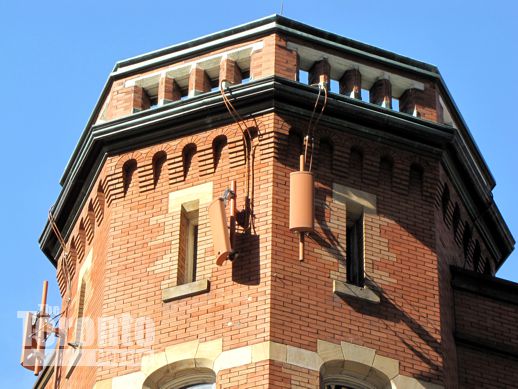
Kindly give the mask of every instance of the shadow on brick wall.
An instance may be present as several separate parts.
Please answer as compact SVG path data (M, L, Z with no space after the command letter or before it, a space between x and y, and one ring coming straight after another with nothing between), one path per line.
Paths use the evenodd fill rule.
M260 239L259 235L245 234L238 234L236 236L236 248L239 254L237 258L232 263L232 280L237 283L244 285L258 285L260 282L260 272L259 243Z
M403 308L386 294L381 286L377 284L367 277L366 281L366 285L373 290L380 296L381 300L380 304L373 304L360 299L352 298L342 298L349 306L359 313L381 319L380 323L383 323L387 330L395 336L419 359L430 368L430 373L421 373L418 378L425 380L437 380L437 377L442 375L442 364L430 358L430 348L437 355L442 356L442 350L438 339L424 327L407 313ZM409 337L402 328L401 324L403 324L421 339L423 343L412 341L412 337Z

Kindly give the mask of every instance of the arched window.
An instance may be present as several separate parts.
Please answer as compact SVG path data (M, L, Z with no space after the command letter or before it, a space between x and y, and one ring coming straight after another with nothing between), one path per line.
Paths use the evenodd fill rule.
M179 370L175 363L161 367L149 376L144 383L143 389L215 389L216 376L213 370L209 368L203 367L189 369Z
M338 381L334 382L334 381L327 383L322 386L322 389L375 389L375 387L361 382L358 380L350 378L351 379L341 379Z
M348 361L348 368L344 369L343 361L337 360L327 362L320 368L320 389L382 389L390 387L390 379L382 372L371 366L370 367L358 362ZM370 372L367 377L359 376L357 372L370 368Z

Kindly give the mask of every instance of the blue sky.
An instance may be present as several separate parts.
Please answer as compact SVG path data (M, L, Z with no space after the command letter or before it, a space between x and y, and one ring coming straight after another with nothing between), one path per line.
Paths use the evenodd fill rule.
M35 378L18 365L22 323L16 316L16 311L34 309L39 302L42 279L50 280L49 303L59 304L54 269L40 251L37 242L49 209L60 191L60 177L95 104L108 75L116 61L280 12L281 0L197 2L156 0L152 2L118 1L103 2L27 1L0 2L0 71L3 86L0 98L2 149L0 156L3 175L0 203L1 210L0 235L4 270L1 275L0 290L4 307L0 312L3 334L0 343L0 387L31 387ZM284 0L284 15L311 25L438 66L497 182L494 197L512 232L518 237L518 210L514 205L518 186L516 177L518 165L518 130L515 119L518 81L518 2L510 0L481 1L439 0L434 2L361 0L320 0L316 9L315 2L303 0ZM514 252L497 275L518 282L518 255Z

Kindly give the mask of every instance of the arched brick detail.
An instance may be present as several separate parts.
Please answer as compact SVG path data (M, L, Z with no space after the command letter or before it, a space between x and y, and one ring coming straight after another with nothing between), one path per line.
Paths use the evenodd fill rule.
M56 278L57 282L60 292L61 296L65 296L66 286L66 277L64 267L64 255L63 252L57 262L57 269Z
M175 151L174 145L170 143L165 143L163 144L154 146L144 153L143 161L141 165L139 165L139 171L140 191L145 192L154 189L156 185L155 172L155 158L165 152L166 158L165 162L161 168L160 177L167 183L170 172L169 171L169 163Z
M423 193L424 181L425 172L423 167L421 164L414 162L409 166L408 181L408 192L410 196L417 196L421 197Z
M378 172L378 184L381 186L391 191L393 183L394 167L394 159L391 153L382 152L379 159Z
M80 227L78 232L73 238L73 243L76 248L78 262L81 263L84 257L85 253L85 246L84 242L82 238L82 235L84 235L84 231L85 230Z
M100 180L98 185L97 187L97 191L94 198L94 209L97 226L100 226L104 218L105 209L106 205L106 196L102 182L102 180Z
M69 246L70 246L69 249L67 257L67 267L70 274L70 277L72 280L76 272L77 262L77 251L74 242L72 241Z
M94 206L93 200L90 200L88 205L87 212L85 219L85 223L86 239L89 245L92 241L94 236L96 223L95 219L95 215Z
M319 171L319 174L325 176L326 179L333 181L333 176L335 168L335 164L334 157L336 154L335 150L336 150L334 142L332 137L331 137L326 134L322 134L318 139L314 152L312 166Z
M354 187L361 188L363 179L364 159L365 154L364 149L360 144L354 144L349 148L348 175Z
M109 204L118 199L124 197L124 184L123 167L128 161L135 160L137 165L135 172L133 172L132 185L139 186L139 168L144 162L144 156L139 152L131 152L123 155L107 168L106 183L105 188Z
M228 150L228 138L225 134L220 134L220 135L213 137L211 142L210 153L212 157L211 159L207 158L207 160L212 162L212 171L215 173L219 167L228 165L229 161Z

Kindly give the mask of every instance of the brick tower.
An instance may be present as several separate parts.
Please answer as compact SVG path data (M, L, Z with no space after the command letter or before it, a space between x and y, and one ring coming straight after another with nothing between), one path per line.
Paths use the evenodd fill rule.
M39 388L247 388L414 388L511 387L518 382L518 286L493 276L512 250L515 243L491 196L494 181L436 67L335 35L277 15L117 63L65 172L54 211L55 225L46 225L39 243L56 269L64 308L58 347L48 358L35 386ZM290 232L290 173L299 170L301 154L303 169L314 178L314 227L305 232ZM208 207L217 198L226 196L226 218L234 227L230 243L238 256L218 266ZM55 229L62 235L66 246L60 245Z

